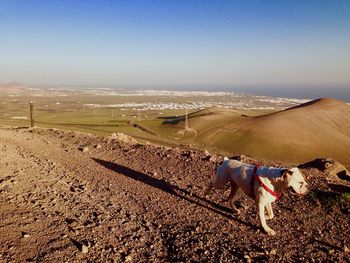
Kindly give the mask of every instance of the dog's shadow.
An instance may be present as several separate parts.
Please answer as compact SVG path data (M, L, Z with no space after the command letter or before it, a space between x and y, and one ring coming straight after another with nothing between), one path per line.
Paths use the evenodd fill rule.
M229 219L235 220L239 223L243 224L256 230L258 229L258 227L250 223L241 220L232 216L231 213L231 209L206 199L194 193L192 193L187 190L175 185L171 185L163 180L155 178L146 174L136 171L132 169L119 164L95 158L92 158L93 160L106 168L130 178L148 185L187 201L188 202L196 205L216 213Z

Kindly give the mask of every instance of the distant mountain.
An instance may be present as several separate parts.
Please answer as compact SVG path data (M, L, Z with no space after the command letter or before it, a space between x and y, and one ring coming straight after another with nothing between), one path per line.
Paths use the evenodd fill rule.
M8 83L0 84L0 92L18 92L27 90L28 88L22 84L18 82L10 82Z

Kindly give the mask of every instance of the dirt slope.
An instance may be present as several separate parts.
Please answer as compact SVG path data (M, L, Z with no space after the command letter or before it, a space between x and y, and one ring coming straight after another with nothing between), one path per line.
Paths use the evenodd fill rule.
M126 261L131 262L156 261L226 261L235 262L252 260L261 262L311 260L349 261L350 231L349 209L342 203L336 202L337 191L349 191L349 182L335 178L331 179L314 167L305 166L303 170L309 181L313 191L309 197L301 199L287 194L274 206L276 217L269 224L278 234L272 238L261 232L252 200L237 194L237 205L243 207L240 215L233 214L221 200L228 192L216 191L209 199L201 195L221 156L210 158L199 152L144 145L125 144L110 138L100 138L85 134L46 129L21 129L1 128L0 133L0 262L82 262L86 261L101 262Z

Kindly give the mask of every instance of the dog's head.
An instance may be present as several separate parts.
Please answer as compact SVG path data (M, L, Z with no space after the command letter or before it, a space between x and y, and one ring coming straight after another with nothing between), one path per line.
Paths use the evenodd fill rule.
M307 194L308 190L308 185L304 177L298 168L295 167L295 168L288 169L283 175L283 179L285 180L287 187L291 188L291 190L295 193L299 195L303 195Z

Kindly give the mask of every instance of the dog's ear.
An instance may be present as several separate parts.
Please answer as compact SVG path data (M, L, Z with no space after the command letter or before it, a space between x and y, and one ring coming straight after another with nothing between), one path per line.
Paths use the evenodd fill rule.
M283 179L286 179L293 174L293 171L289 169L288 169L282 173L284 174L282 175Z

